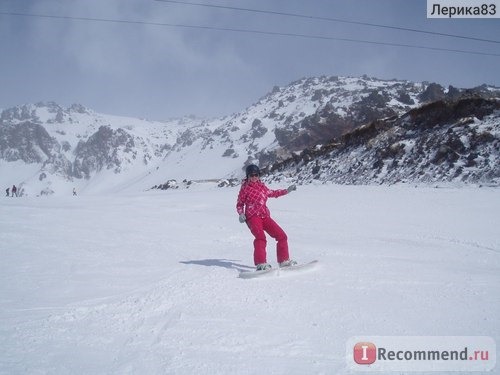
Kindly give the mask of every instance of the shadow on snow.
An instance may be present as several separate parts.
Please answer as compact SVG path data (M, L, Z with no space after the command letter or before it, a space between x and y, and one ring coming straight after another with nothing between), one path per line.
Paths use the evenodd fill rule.
M254 269L254 267L236 263L232 260L224 259L204 259L202 260L180 261L180 263L185 264L191 264L204 266L211 267L220 267L230 269L235 269L241 271L245 270Z

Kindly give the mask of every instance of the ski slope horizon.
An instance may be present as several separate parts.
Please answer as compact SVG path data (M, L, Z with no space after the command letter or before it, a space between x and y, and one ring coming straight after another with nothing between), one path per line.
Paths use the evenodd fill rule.
M6 198L1 199L0 286L0 373L101 374L259 374L349 374L345 347L352 336L488 336L500 342L500 236L498 232L500 201L498 188L483 187L441 188L402 186L343 186L330 184L299 186L297 191L268 203L273 216L288 233L291 256L301 263L318 259L321 265L312 272L263 279L243 280L237 277L240 270L252 270L252 235L238 220L235 207L238 188L219 188L202 183L189 189L66 196ZM268 261L276 265L274 242L268 239Z

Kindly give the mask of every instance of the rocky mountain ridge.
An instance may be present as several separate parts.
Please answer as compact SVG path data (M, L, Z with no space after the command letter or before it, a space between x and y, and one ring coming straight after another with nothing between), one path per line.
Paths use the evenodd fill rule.
M357 130L375 123L383 123L389 126L426 103L461 100L468 98L480 98L494 102L500 95L500 89L485 85L467 90L450 87L446 89L434 83L418 83L396 80L380 80L368 77L333 77L304 78L284 87L277 87L243 111L223 118L210 120L191 117L162 121L152 121L99 114L78 104L64 108L53 102L23 105L5 110L0 114L0 167L8 169L14 165L27 171L21 182L35 194L40 188L63 184L89 187L96 178L119 182L123 186L135 184L142 189L173 179L206 179L240 177L245 165L252 162L276 171L276 165L288 165L304 150L314 156L312 150L331 147L332 140L356 136ZM334 178L336 182L347 183L394 182L393 178L380 179L380 171L376 176L367 174L363 179ZM332 179L331 174L315 174L315 178ZM497 140L498 135L494 130L491 135Z
M488 99L478 96L473 96L450 100L439 100L412 110L402 116L376 120L315 149L308 149L283 162L272 165L269 169L268 179L272 181L289 180L304 183L310 183L316 181L327 181L343 184L373 184L457 182L462 183L484 184L498 186L500 182L500 100L492 98Z

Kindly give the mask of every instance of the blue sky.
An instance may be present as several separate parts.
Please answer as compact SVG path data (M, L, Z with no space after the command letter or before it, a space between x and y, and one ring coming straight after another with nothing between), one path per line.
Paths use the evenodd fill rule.
M42 101L54 101L64 106L79 103L98 112L159 120L186 115L209 116L222 116L243 110L277 86L283 86L300 78L325 75L360 76L364 74L379 78L438 82L444 86L471 87L485 83L500 86L500 57L374 44L158 25L152 23L202 26L236 29L246 29L289 34L321 35L329 37L500 54L500 44L353 24L180 4L151 0L42 0L32 1L2 0L0 4L0 12L59 16L71 18L53 18L0 14L0 108ZM426 0L197 0L202 3L297 14L408 28L500 41L500 19L426 19ZM98 22L94 19L137 21L141 23ZM90 18L95 20L79 20L74 18Z

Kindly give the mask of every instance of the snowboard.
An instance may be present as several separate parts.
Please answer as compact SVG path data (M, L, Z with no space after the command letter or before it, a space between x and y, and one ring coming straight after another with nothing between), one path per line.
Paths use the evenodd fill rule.
M270 276L274 276L276 275L278 270L273 268L270 269L257 271L240 271L238 276L241 278L245 279L249 279L261 277Z
M289 272L302 270L306 270L314 268L318 265L319 261L318 260L314 260L307 263L304 263L291 266L287 267L279 268L280 273L281 272Z
M257 271L240 271L238 277L245 279L249 279L265 277L275 277L280 276L280 273L286 274L290 273L290 274L296 271L303 271L315 268L319 264L318 260L314 260L307 263L299 264L292 266L280 268L272 268L267 270Z

